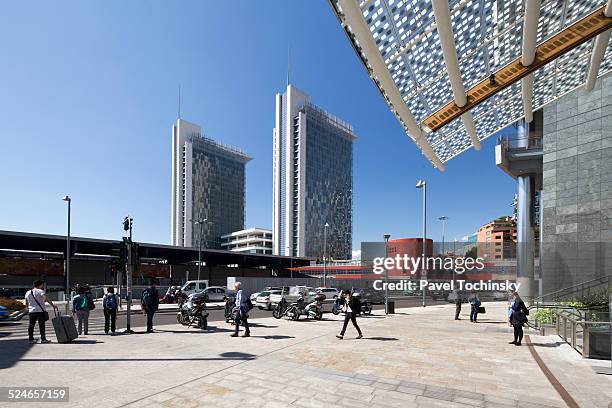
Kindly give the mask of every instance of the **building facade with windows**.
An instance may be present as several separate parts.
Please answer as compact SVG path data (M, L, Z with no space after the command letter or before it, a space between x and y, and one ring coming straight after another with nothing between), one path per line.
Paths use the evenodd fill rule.
M478 257L482 257L486 260L499 260L516 258L516 247L517 229L515 221L510 216L504 216L491 221L481 226L477 232L477 251Z
M352 126L311 103L309 96L289 84L285 93L276 95L276 115L275 119L273 157L273 253L277 255L345 259L351 259L352 227L352 183L353 143L356 138Z
M257 227L236 231L221 237L222 241L221 246L224 249L235 252L251 253L256 254L272 254L272 231L268 229L258 228Z
M201 238L203 248L221 248L221 237L230 233L244 228L245 219L246 163L251 160L245 153L237 149L215 141L203 135L199 126L179 118L172 128L172 210L171 221L172 225L171 240L172 245L192 247L197 246ZM194 223L198 220L207 220L200 225Z

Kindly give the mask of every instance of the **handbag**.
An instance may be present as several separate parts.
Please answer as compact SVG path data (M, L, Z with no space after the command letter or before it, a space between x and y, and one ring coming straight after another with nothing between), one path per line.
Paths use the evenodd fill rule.
M36 298L31 290L30 289L30 293L35 301L39 307L43 312L43 319L44 321L48 321L49 319L49 314L45 309L45 308L41 306L41 305Z
M478 313L486 314L486 310L485 307L481 306L479 306L478 309Z

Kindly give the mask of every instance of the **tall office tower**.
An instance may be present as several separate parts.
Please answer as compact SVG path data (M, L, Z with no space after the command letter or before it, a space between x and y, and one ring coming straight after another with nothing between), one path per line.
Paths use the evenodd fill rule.
M172 228L171 239L172 245L194 247L198 245L200 226L194 223L199 220L207 220L202 223L202 248L221 248L221 236L243 229L245 222L245 167L250 158L243 152L215 141L202 135L200 126L178 119L172 128Z
M352 238L352 164L353 142L356 138L352 126L311 103L308 96L289 84L285 93L276 95L276 115L274 132L273 175L273 253L286 256L331 257L338 259L350 259Z

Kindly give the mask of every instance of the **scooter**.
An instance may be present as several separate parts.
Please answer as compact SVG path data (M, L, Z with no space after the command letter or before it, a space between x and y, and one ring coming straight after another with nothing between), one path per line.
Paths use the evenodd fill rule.
M273 316L274 318L278 319L282 318L285 314L289 306L287 300L283 297L279 302L276 307L273 311Z
M286 316L293 320L298 320L300 316L304 315L307 319L312 318L317 320L321 320L323 315L322 309L323 311L322 303L326 295L320 294L315 296L315 299L310 303L306 305L303 297L299 297L297 301L288 307L285 313Z
M177 315L177 320L181 325L188 326L194 326L203 330L207 329L207 319L209 315L206 309L206 305L207 295L200 293L194 293L188 297L186 302L181 306Z

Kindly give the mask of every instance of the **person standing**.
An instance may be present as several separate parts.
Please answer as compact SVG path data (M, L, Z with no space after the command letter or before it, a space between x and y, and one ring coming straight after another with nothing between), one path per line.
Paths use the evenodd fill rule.
M356 321L356 317L359 312L361 307L361 303L357 297L352 297L350 290L344 290L342 294L344 300L343 309L345 313L345 317L342 330L339 335L335 336L339 339L342 339L346 331L349 320L350 320L358 333L357 339L363 338L361 330Z
M48 313L46 310L45 303L49 303L55 311L58 307L50 300L43 289L44 281L40 280L36 280L33 284L33 288L26 293L25 296L26 307L28 308L29 316L28 336L29 336L29 344L35 344L36 340L34 337L34 328L37 322L41 338L41 343L50 343L51 341L46 338L45 327L45 322L50 319Z
M470 318L470 322L477 323L477 318L479 307L481 306L481 302L475 290L472 290L471 294L468 300L471 306Z
M235 322L235 330L231 337L237 337L238 335L240 323L242 322L244 326L245 331L242 337L250 337L250 330L248 322L248 311L252 308L252 304L249 297L241 288L241 282L236 282L234 286L236 293L236 299L234 308L236 313Z
M110 328L110 332L114 334L116 330L116 318L118 306L117 296L114 292L114 288L111 286L107 288L107 292L104 296L102 302L105 321L104 331L107 335L109 332L109 326Z
M461 292L456 289L452 292L455 294L455 303L456 307L455 312L455 320L461 320L459 317L461 310L462 303L462 299Z
M88 335L89 302L89 298L86 292L86 288L81 286L77 290L77 294L72 300L72 313L76 315L78 323L77 325L78 329L78 334L81 335L84 331L85 335Z
M514 340L508 344L513 344L520 347L522 341L523 335L523 325L527 323L528 320L527 315L529 315L529 311L522 300L517 292L513 292L513 302L510 309L510 316L509 321L510 325L514 328Z
M141 299L141 305L142 309L147 316L147 333L153 333L153 318L155 313L158 309L159 303L159 294L156 288L156 282L152 279L148 288L143 291Z

